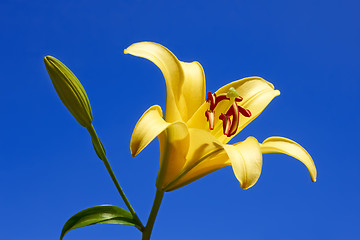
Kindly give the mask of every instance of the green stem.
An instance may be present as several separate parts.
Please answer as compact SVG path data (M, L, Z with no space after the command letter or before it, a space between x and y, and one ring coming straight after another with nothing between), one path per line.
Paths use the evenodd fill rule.
M149 216L148 221L145 228L143 232L142 240L149 240L151 235L155 220L159 209L163 198L164 192L157 189L153 205Z
M115 175L107 159L104 162L104 164L109 174L117 189L119 193L125 204L131 213L135 220L139 223L143 230L144 228L144 227L141 222L133 208L127 198L125 194L117 180Z
M141 227L143 232L144 228L144 227L130 203L127 198L118 181L106 156L105 150L100 140L97 135L95 130L93 126L91 124L91 127L87 128L91 136L93 145L96 152L99 158L103 161L106 168L109 174L119 193L125 204L135 220L136 220Z

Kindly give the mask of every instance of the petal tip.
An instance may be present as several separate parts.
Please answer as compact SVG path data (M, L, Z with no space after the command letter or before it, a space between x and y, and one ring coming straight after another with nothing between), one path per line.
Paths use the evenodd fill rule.
M136 157L143 149L145 147L142 148L136 147L132 148L134 149L130 148L131 154L132 157Z
M135 157L137 154L137 152L132 149L134 148L130 147L130 152L132 157Z
M312 182L316 182L317 181L317 177L315 176L311 176L311 180Z
M256 184L254 183L252 183L248 184L250 183L246 183L244 184L240 184L240 185L243 190L247 190Z
M132 157L136 157L145 147L146 146L139 146L142 145L138 142L136 142L130 141L130 150Z

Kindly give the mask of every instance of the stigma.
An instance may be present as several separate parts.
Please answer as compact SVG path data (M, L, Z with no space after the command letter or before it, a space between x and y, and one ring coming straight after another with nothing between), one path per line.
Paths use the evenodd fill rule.
M222 122L223 134L230 137L236 134L239 124L239 120L240 114L245 117L251 117L251 113L250 110L244 108L239 105L243 99L236 91L232 86L227 93L217 95L216 93L213 94L210 92L207 93L207 100L205 101L209 103L209 109L205 113L205 115L209 124L209 129L214 130L216 124L215 113L216 108L219 103L225 101L228 103L229 107L225 111L220 113L219 118Z

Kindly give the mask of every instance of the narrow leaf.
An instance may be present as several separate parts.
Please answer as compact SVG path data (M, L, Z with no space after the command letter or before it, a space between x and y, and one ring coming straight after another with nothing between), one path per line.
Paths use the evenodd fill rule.
M91 225L98 224L114 224L129 225L134 226L141 231L141 227L133 217L130 212L119 207L111 205L101 205L99 206L91 207L81 211L77 213L68 220L64 225L61 233L60 240L62 240L66 233L74 229Z

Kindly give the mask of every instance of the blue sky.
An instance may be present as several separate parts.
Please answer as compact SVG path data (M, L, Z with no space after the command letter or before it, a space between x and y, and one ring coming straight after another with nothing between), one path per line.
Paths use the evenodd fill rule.
M61 60L76 74L88 93L94 116L94 124L107 150L109 159L126 193L142 220L146 221L155 192L155 183L159 159L158 142L154 141L135 160L130 156L129 144L132 130L140 116L151 105L158 104L165 107L165 84L160 70L149 61L123 54L123 49L138 41L153 41L166 46L182 61L199 61L204 68L208 91L213 91L230 82L248 76L260 76L273 83L281 93L260 116L235 138L233 142L242 141L248 136L254 136L261 141L271 136L284 136L299 142L312 155L318 171L318 182L312 183L305 167L300 162L285 155L265 154L262 174L256 185L247 191L241 189L230 167L220 170L178 190L166 194L157 219L152 239L245 239L249 240L272 239L359 239L360 163L357 153L360 115L360 78L359 57L360 53L359 2L354 0L252 1L117 1L2 1L0 3L0 62L2 91L0 97L2 136L0 140L1 158L0 179L1 239L13 240L22 239L57 239L66 220L75 213L88 207L104 204L123 205L104 167L92 149L90 139L85 129L79 126L57 97L43 63L43 56L51 55ZM64 239L141 239L137 229L128 226L100 225L71 231Z

